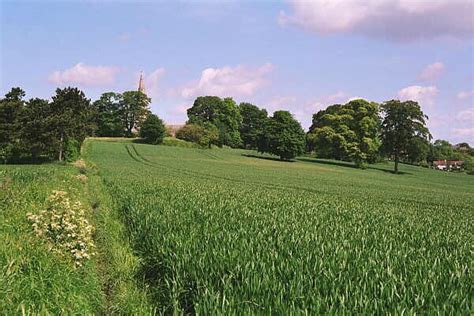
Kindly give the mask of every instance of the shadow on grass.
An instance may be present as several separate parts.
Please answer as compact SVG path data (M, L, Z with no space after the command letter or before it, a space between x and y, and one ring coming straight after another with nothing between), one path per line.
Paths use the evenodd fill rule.
M263 156L251 154L243 154L241 155L247 157L251 158L255 158L259 159L275 161L282 162L290 162L292 163L296 161L294 160L281 160L281 159L277 157L273 157Z
M309 158L301 157L296 159L299 161L312 163L330 165L349 168L356 169L361 169L357 167L357 166L350 162L333 160L326 160L314 158ZM378 167L371 165L369 165L365 168L368 169L380 171L387 173L399 175L407 175L411 174L411 173L400 171L396 173L392 170L390 170Z

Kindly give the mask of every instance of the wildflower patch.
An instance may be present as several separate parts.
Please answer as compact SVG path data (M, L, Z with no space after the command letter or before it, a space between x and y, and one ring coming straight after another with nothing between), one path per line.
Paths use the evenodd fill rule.
M94 255L95 244L92 237L94 229L88 221L86 217L86 211L79 201L71 202L67 192L61 191L54 191L47 199L47 208L41 211L37 214L28 213L27 215L37 236L43 238L47 241L49 249L53 252L72 259L76 267L80 266Z

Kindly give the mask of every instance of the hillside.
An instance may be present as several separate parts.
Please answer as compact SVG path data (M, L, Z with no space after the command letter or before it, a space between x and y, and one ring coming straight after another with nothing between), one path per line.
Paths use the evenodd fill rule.
M77 171L73 167L60 165L0 167L2 177L9 180L10 196L3 191L2 201L6 207L0 218L1 236L7 236L7 246L0 248L2 264L11 268L2 270L1 283L10 285L0 291L0 300L9 302L11 311L46 309L55 312L59 303L66 311L101 310L113 312L125 308L130 312L178 312L204 314L263 313L286 314L291 311L301 313L353 312L362 313L440 312L457 313L469 311L472 298L470 268L474 218L474 177L401 165L402 174L391 174L391 164L376 164L363 171L343 162L302 158L289 162L282 162L250 151L227 149L208 150L89 140L84 146L82 154L88 166L86 187L78 183L66 184ZM80 281L75 275L79 271L70 269L71 287L59 288L60 280L41 285L37 292L47 291L53 287L60 297L80 287L76 295L89 304L67 306L69 300L55 300L40 304L47 297L21 291L29 277L11 273L32 266L37 279L46 273L57 274L49 266L39 269L35 258L44 256L44 252L28 246L35 239L29 229L25 213L40 208L50 190L66 186L73 190L95 210L90 220L96 225L99 253ZM102 295L84 295L87 285ZM41 259L55 265L54 257ZM23 255L20 264L15 256Z

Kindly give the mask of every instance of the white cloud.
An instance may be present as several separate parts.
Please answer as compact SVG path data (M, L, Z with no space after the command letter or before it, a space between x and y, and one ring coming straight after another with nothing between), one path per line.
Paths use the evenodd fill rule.
M418 77L419 80L428 81L432 81L437 80L444 71L445 69L445 65L441 62L436 62L434 63L429 65L424 68L421 72Z
M294 105L297 99L293 96L276 96L272 98L265 104L266 109L270 112L277 111L275 110L289 109Z
M470 109L460 111L457 115L457 119L461 121L465 121L472 122L473 126L474 124L474 108L470 108Z
M160 81L166 72L164 68L157 68L157 69L147 76L146 75L144 80L145 88L145 89L147 93L151 98L155 98L159 96L161 94L160 87Z
M460 99L464 99L472 97L474 97L474 90L470 90L472 91L462 91L457 94L457 98Z
M397 97L403 101L408 100L416 101L422 106L430 106L434 104L434 100L438 93L438 89L434 86L421 86L415 85L411 86L401 89L398 93Z
M231 96L233 97L250 96L254 94L267 83L266 75L270 73L274 68L272 64L268 63L256 68L243 66L216 68L208 68L202 71L200 79L196 82L181 90L181 96L185 98L191 98L200 95L215 95L223 97Z
M322 35L337 33L352 33L397 40L407 40L435 38L440 36L469 37L474 36L473 13L474 6L472 0L336 0L290 0L291 14L281 11L278 20L281 25L295 25Z
M54 71L48 78L50 82L60 85L65 84L75 84L91 86L104 86L109 85L114 83L116 74L120 71L118 67L100 66L89 66L83 63L79 63L74 66L70 68L66 69L62 71Z
M474 137L474 127L470 127L472 128L453 128L452 131L457 137L464 138Z

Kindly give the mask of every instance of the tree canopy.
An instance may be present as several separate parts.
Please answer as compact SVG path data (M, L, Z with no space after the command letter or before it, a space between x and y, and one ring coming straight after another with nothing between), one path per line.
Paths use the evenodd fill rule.
M365 163L375 161L380 145L379 137L380 121L378 113L378 104L360 99L353 100L344 105L338 104L333 105L324 110L322 110L313 115L313 121L308 134L308 147L316 152L319 157L331 158L341 160L350 160L361 166Z
M144 121L150 112L149 107L151 100L147 95L142 92L138 91L125 91L122 95L120 102L120 106L119 113L123 124L125 128L125 135L130 138L133 134L134 130L138 129L143 121Z
M153 144L158 144L162 143L166 133L166 129L164 124L162 120L158 116L154 114L149 114L142 124L140 131L140 137L143 138L146 143Z
M275 111L273 116L265 120L263 131L259 138L258 145L258 151L264 153L270 153L280 157L281 160L288 160L304 153L305 145L305 134L299 122L295 120L290 112L286 111Z
M258 139L263 130L263 127L268 116L266 109L261 109L254 105L250 103L240 103L239 108L240 113L242 117L242 123L239 129L244 148L251 149L256 149L258 146Z
M384 117L382 123L382 131L381 135L383 148L384 152L392 156L395 162L394 171L396 174L398 171L398 165L401 158L406 157L409 152L410 147L415 139L431 140L431 135L426 125L427 116L422 111L418 103L414 101L408 101L402 102L398 100L392 100L383 103L381 107Z
M216 96L203 96L197 98L194 102L193 106L187 110L188 119L188 123L203 126L207 124L213 125L218 131L218 140L217 144L220 146L226 145L232 147L239 147L242 143L239 131L240 126L242 122L242 118L238 107L232 98L226 98L222 99Z

